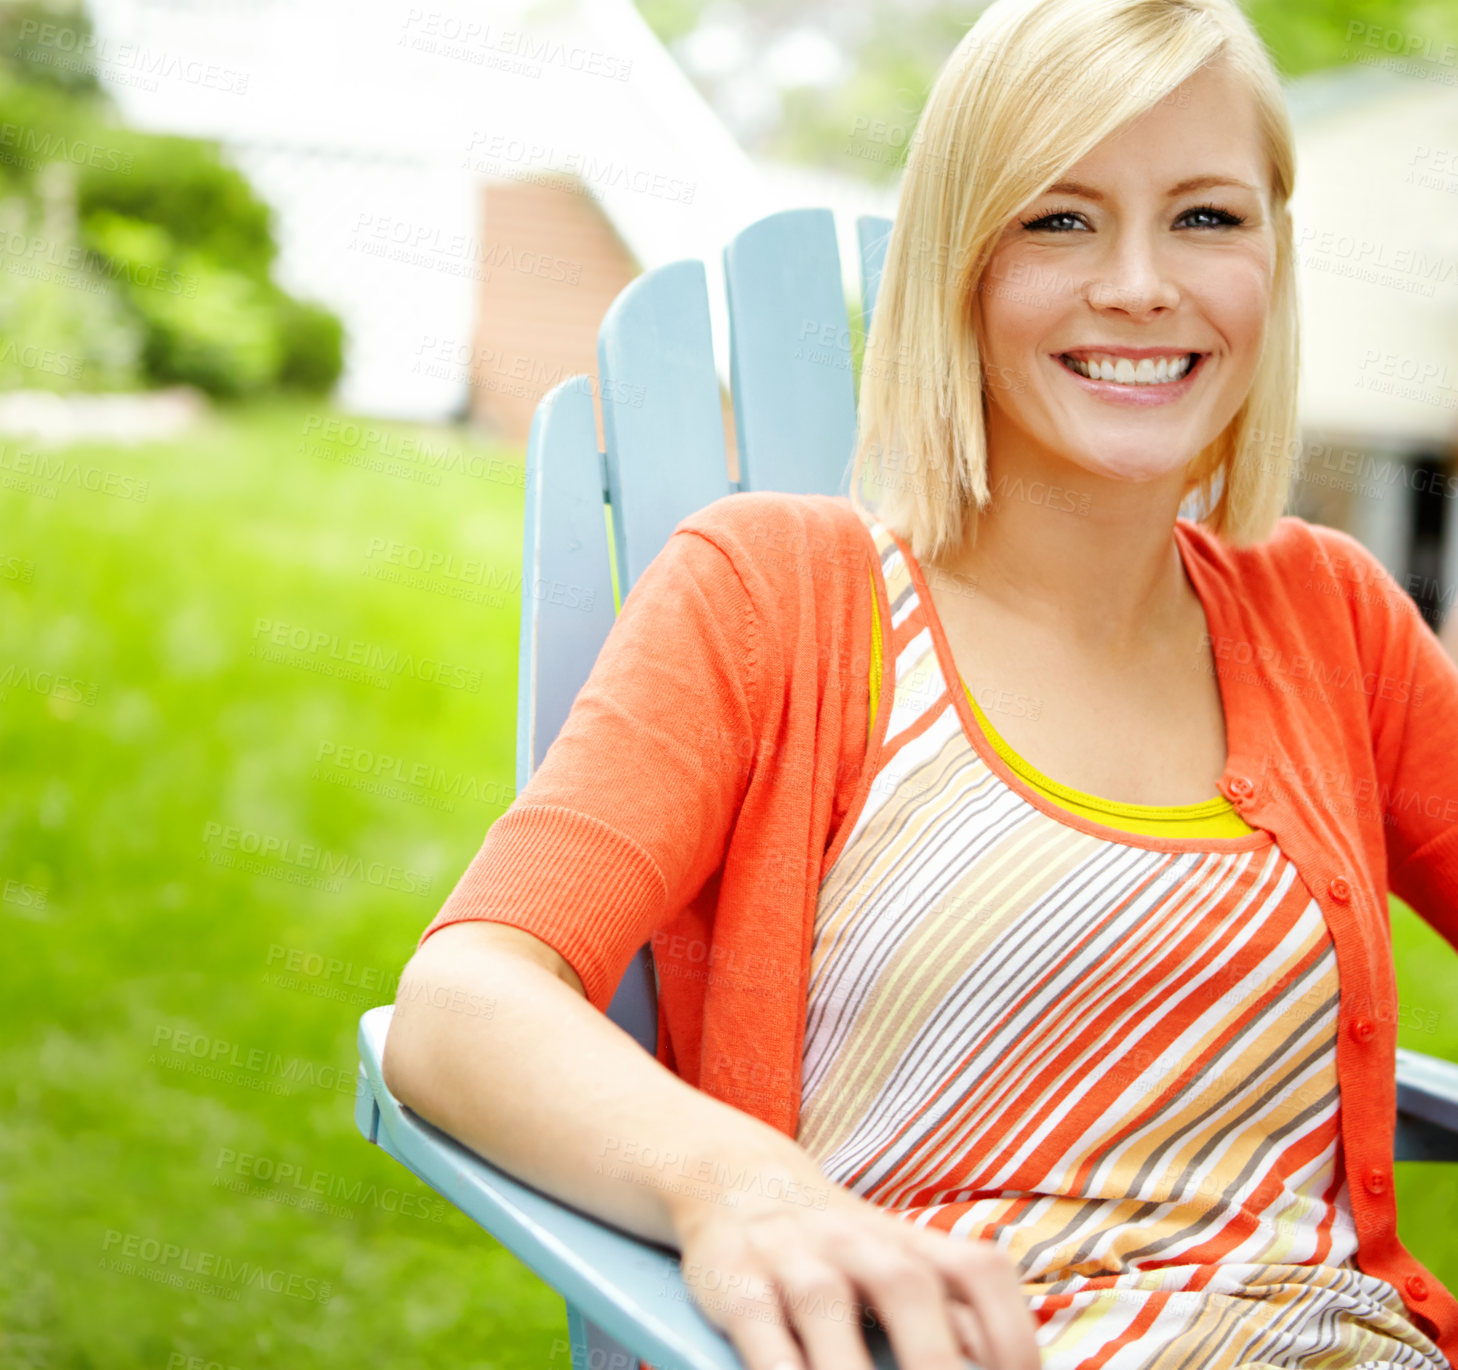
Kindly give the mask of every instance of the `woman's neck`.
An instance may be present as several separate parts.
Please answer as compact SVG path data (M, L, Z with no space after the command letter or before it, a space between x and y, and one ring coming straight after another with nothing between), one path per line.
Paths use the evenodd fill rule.
M956 550L935 560L935 569L975 589L975 593L1093 660L1106 659L1111 663L1136 660L1149 648L1167 643L1169 633L1188 623L1198 600L1185 575L1173 532L1181 495L1170 483L1111 482L1065 467L1061 476L1041 472L1001 473L989 482L993 499L981 513L969 510L966 534Z

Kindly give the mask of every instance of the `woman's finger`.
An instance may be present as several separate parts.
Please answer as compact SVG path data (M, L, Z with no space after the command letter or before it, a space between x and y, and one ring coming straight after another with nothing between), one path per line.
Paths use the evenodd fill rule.
M785 1317L778 1292L772 1280L762 1273L746 1269L732 1272L735 1278L723 1282L736 1293L727 1293L705 1287L707 1280L690 1286L696 1302L707 1317L729 1337L748 1370L810 1370Z
M863 1305L844 1269L802 1248L781 1252L772 1269L778 1282L786 1317L804 1349L809 1370L875 1370L861 1328Z
M970 1308L986 1344L986 1370L1041 1370L1042 1356L1036 1337L1037 1327L1024 1295L1016 1263L995 1245L985 1241L962 1241L922 1230L929 1259L944 1274L953 1293Z
M919 1370L963 1370L961 1343L948 1308L949 1290L941 1273L910 1243L877 1239L869 1232L837 1248L836 1258L868 1300L885 1331L898 1365Z
M977 1370L990 1370L990 1350L975 1313L958 1296L949 1298L948 1307L964 1355Z

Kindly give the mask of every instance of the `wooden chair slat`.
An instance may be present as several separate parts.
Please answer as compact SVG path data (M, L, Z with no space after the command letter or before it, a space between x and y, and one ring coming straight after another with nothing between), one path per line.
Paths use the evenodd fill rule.
M829 209L811 208L773 214L743 229L725 248L724 257L731 336L731 376L741 489L830 494L846 493L855 429L855 398L851 362L850 333L833 217Z
M521 791L555 739L613 624L614 608L600 462L589 377L581 374L558 383L539 403L530 428L527 449L519 647L516 788Z
M598 352L607 477L621 594L624 599L680 521L730 491L719 381L714 365L705 269L701 260L684 260L649 271L627 286L610 306L599 331Z

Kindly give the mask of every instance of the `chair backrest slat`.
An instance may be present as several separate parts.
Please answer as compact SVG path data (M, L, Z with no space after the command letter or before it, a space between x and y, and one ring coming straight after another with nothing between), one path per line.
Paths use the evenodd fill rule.
M528 439L522 560L516 775L516 791L522 790L556 737L613 624L614 608L600 463L589 377L581 375L561 381L541 400L533 416Z
M644 568L657 556L679 521L730 492L719 382L714 365L705 269L699 260L684 260L649 271L628 285L612 303L599 330L598 353L607 475L621 596L625 599Z
M603 487L606 480L620 593L625 598L681 520L732 491L726 465L720 389L713 358L706 275L702 262L687 259L644 273L621 292L605 315L597 340L605 453L598 453L590 383L584 375L565 380L542 399L533 420L528 444L519 689L517 788L522 789L556 737L612 626L614 615ZM833 218L826 208L771 215L744 229L724 250L731 336L731 372L742 489L832 494L845 492L856 427L849 327ZM656 975L647 945L630 962L607 1014L652 1053L656 1046ZM863 295L873 300L890 221L866 217L858 221Z
M731 384L742 489L827 494L844 493L856 425L849 324L832 211L817 207L769 215L742 230L725 248L724 261L731 335Z

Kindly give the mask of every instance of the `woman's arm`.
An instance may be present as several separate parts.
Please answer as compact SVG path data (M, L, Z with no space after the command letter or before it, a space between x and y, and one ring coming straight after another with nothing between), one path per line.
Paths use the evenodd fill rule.
M1309 525L1326 559L1332 586L1344 596L1356 636L1363 671L1361 687L1368 700L1371 749L1379 791L1358 799L1369 816L1381 819L1385 839L1388 887L1458 948L1458 733L1458 663L1423 618L1415 602L1371 551L1349 533L1322 525ZM1458 636L1458 624L1448 623L1449 641Z
M680 1251L684 1280L703 1313L728 1335L751 1370L873 1370L861 1329L871 1308L885 1328L898 1364L918 1370L962 1370L965 1355L987 1370L1036 1370L1042 1361L1015 1264L991 1243L963 1240L910 1225L832 1183L794 1140L678 1079L582 997L580 981L563 957L528 932L502 925L464 921L440 929L419 948L403 974L382 1061L386 1085L408 1106L503 1169L539 1189L614 1225Z
M585 1000L578 975L554 949L527 932L507 925L475 921L444 926L418 949L402 975L383 1059L384 1083L402 1102L515 1177L648 1240L676 1247L680 1222L710 1186L688 1180L729 1157L792 1176L824 1205L830 1184L802 1149L777 1130L683 1082Z
M515 925L555 948L579 975L590 1005L604 1012L633 955L690 903L724 861L750 779L750 767L738 758L755 755L763 653L756 652L759 615L729 557L699 532L677 530L631 588L561 728L521 792L487 831L481 846L421 940L424 946L455 920L483 920ZM712 741L721 737L744 747L717 754Z
M1458 949L1458 664L1423 618L1414 601L1368 552L1373 576L1383 588L1384 620L1377 635L1378 665L1373 692L1375 696L1373 742L1387 841L1389 887Z

